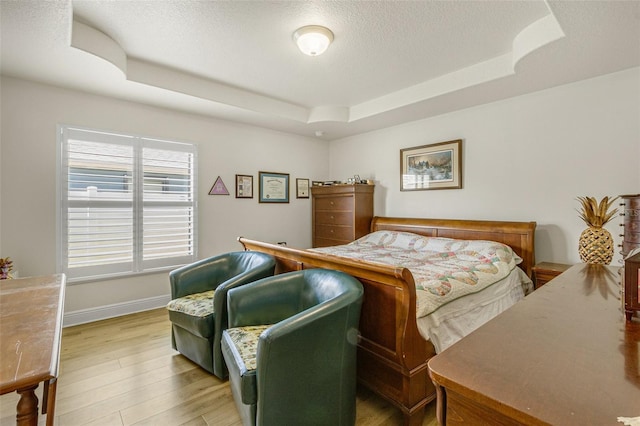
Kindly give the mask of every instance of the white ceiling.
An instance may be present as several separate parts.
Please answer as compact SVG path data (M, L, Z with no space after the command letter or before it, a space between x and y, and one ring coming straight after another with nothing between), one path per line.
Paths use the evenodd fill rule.
M322 132L322 139L331 140L621 70L640 65L640 1L198 1L0 0L1 26L1 69L2 74L269 128L309 136ZM336 39L323 56L310 57L298 52L291 35L299 26L325 25L333 31Z

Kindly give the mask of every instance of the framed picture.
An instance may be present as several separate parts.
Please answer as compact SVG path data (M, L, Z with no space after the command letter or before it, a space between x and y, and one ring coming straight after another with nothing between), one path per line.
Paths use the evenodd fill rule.
M259 174L259 203L289 203L289 174L268 172L261 172Z
M244 175L236 174L236 198L253 198L253 175Z
M296 181L296 198L309 198L309 179L297 178Z
M210 190L208 194L211 195L229 195L229 193L226 187L226 186L220 176L219 175Z
M462 139L403 149L400 150L400 181L401 191L445 189L457 189L462 188Z

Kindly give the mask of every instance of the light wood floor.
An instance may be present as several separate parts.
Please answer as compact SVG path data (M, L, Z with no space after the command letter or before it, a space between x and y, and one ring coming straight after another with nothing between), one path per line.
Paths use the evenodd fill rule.
M241 425L227 380L222 381L204 371L173 350L170 343L170 324L165 309L159 309L63 329L60 375L58 385L55 424L59 426L90 425L187 425L191 426L208 425L224 426ZM402 419L399 410L364 388L358 388L357 405L357 425L402 425ZM17 396L14 392L0 397L0 426L14 425ZM423 426L435 426L435 403L429 405ZM44 424L45 417L41 414L39 424ZM41 386L36 393L41 401Z

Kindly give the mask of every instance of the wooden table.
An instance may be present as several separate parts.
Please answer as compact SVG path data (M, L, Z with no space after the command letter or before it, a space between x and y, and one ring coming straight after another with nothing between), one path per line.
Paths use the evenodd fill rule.
M429 361L429 370L438 392L437 416L441 424L451 425L460 423L481 424L619 425L617 417L640 417L640 321L626 322L622 311L618 268L577 264L512 307Z
M40 383L44 382L43 401L43 413L47 413L46 425L53 425L59 360L65 285L65 275L55 275L0 281L0 394L16 391L20 394L16 419L18 425L37 425L38 417L38 400L34 392Z

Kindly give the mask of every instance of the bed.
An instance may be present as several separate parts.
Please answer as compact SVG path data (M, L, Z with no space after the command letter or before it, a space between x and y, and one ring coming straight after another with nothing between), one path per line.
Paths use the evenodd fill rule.
M436 346L420 332L417 314L417 297L416 282L411 271L403 266L386 265L355 258L346 258L311 250L302 250L241 237L237 240L247 249L273 254L277 259L276 273L312 268L324 268L340 270L355 276L364 284L365 292L360 324L361 336L358 345L358 381L390 401L402 411L405 425L422 425L426 405L435 399L435 389L428 376L427 360L436 354ZM527 277L531 277L534 260L534 242L535 222L520 222L374 217L371 224L371 232L386 231L408 232L429 237L451 238L461 240L484 240L502 243L510 247L521 260L518 266Z

